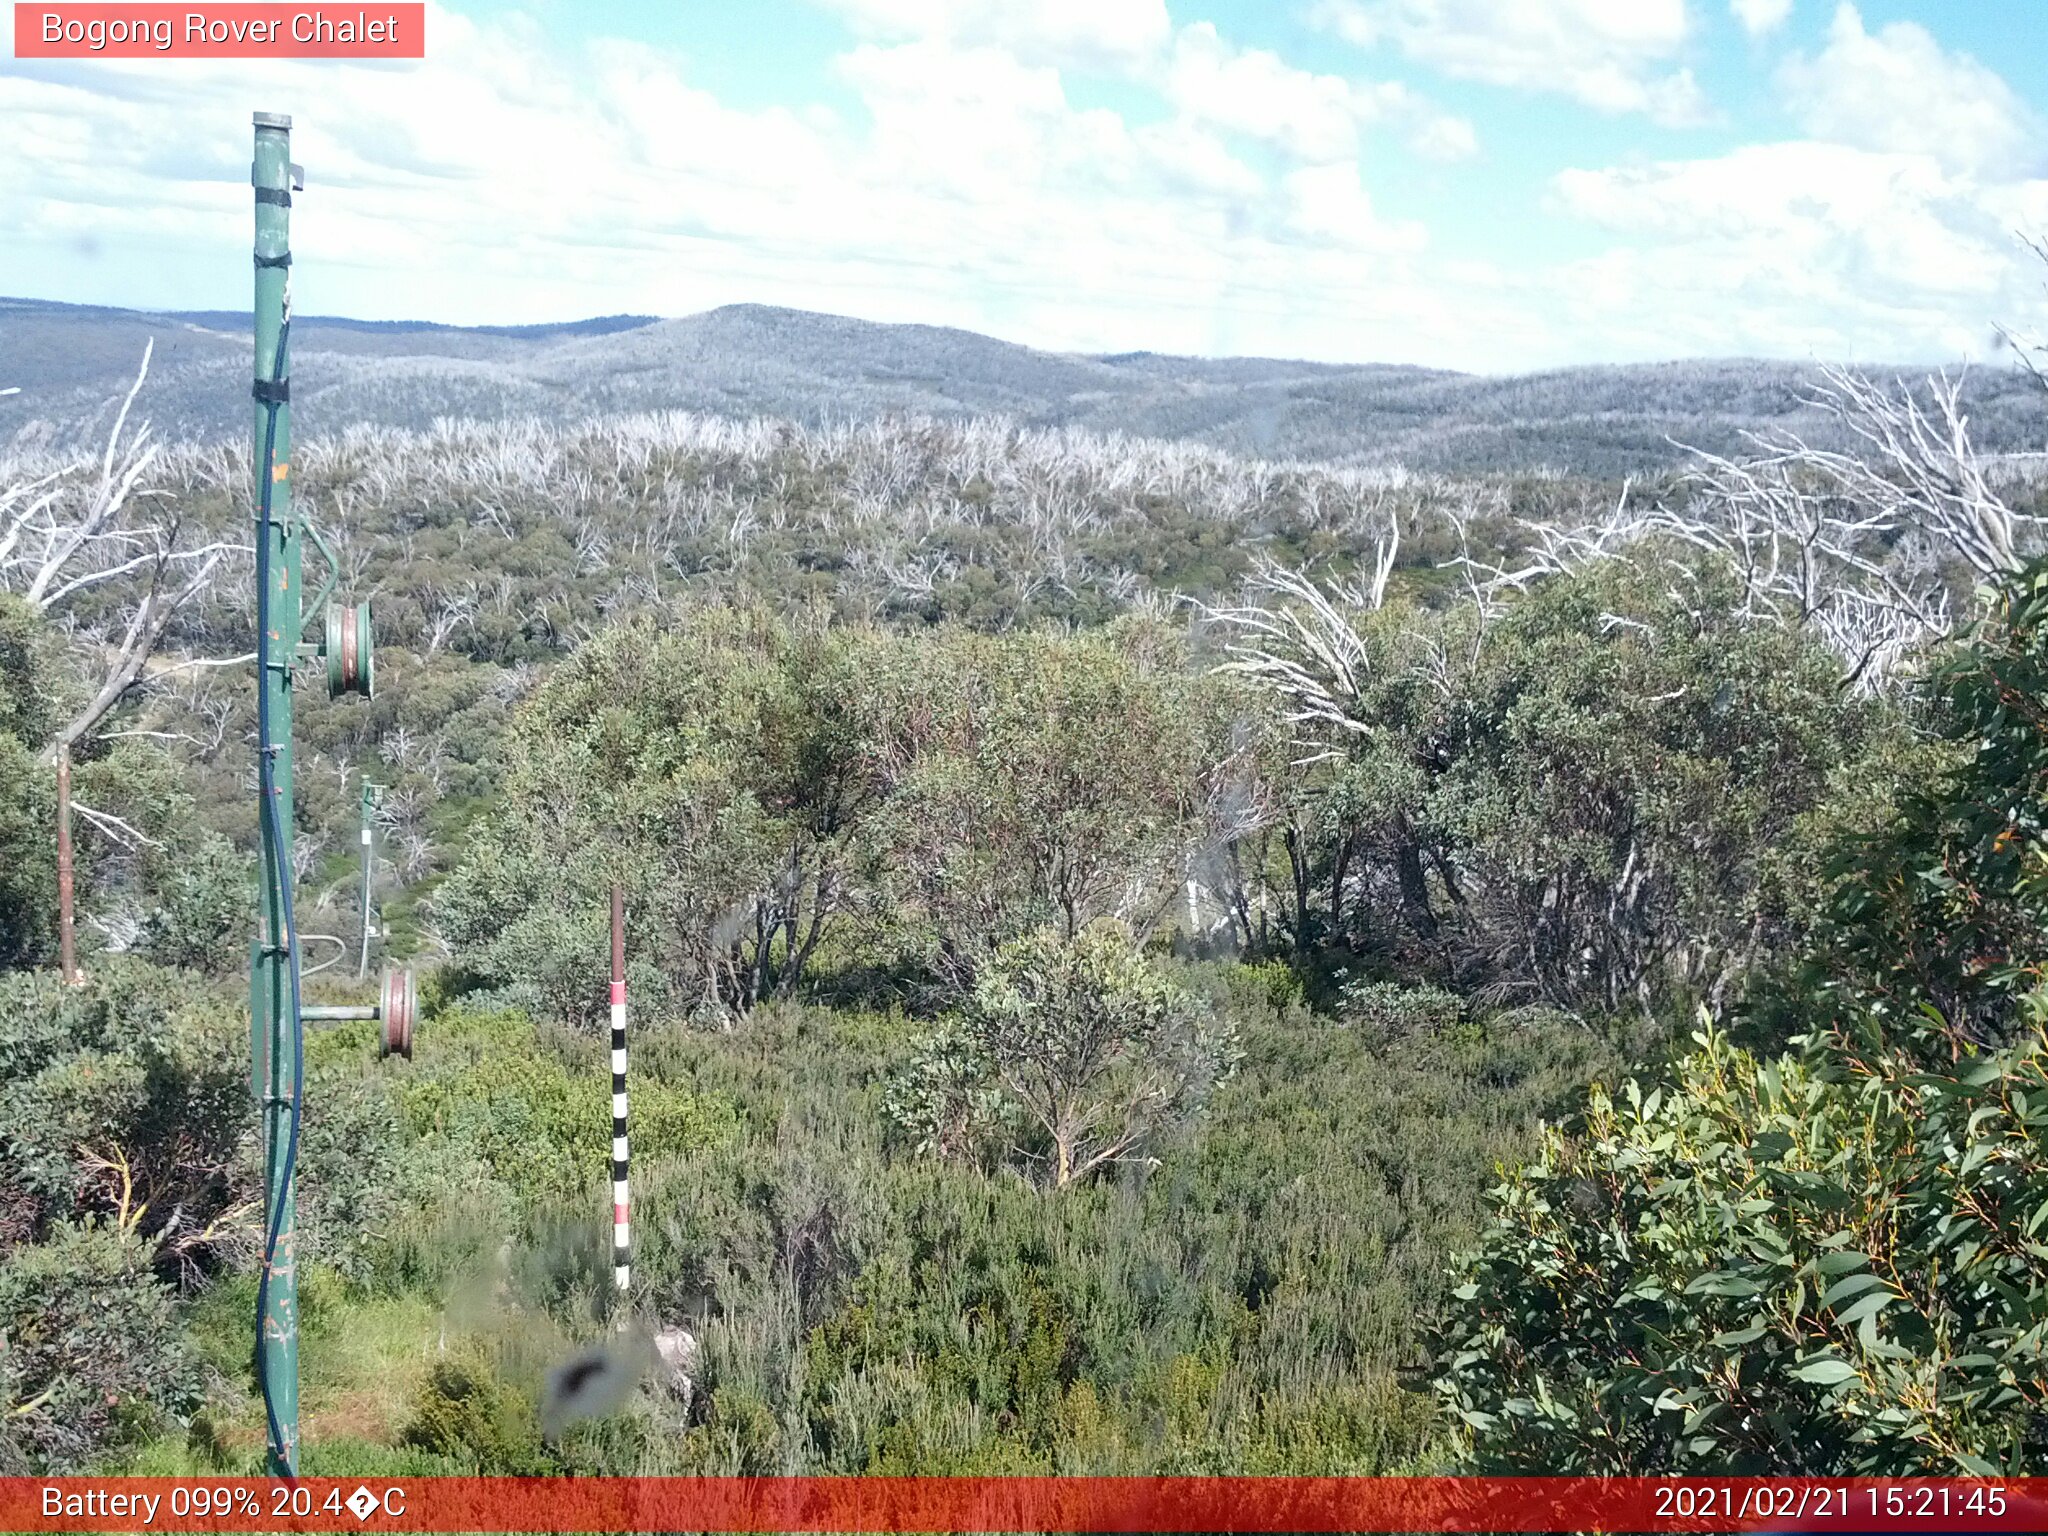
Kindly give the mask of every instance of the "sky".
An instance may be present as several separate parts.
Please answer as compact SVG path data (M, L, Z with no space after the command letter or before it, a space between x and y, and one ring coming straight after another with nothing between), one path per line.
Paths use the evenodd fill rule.
M1269 355L1508 372L1590 363L1739 355L1900 363L2000 360L1999 329L2048 331L2048 267L2022 241L2048 235L2048 59L2039 0L1035 0L674 0L429 4L424 61L0 60L0 294L159 309L238 309L248 305L250 111L289 112L309 184L293 208L293 302L298 313L523 324L623 312L677 316L742 301L965 328L1053 350Z

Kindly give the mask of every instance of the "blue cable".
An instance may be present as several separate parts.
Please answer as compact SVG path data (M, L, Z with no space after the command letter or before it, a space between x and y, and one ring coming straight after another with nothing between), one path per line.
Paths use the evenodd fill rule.
M271 1268L279 1240L286 1199L292 1188L299 1144L304 1077L303 1022L291 872L283 857L283 842L276 804L274 759L270 746L270 534L276 429L280 401L268 400L263 460L259 468L259 511L257 543L259 702L259 795L281 899L284 954L290 980L290 1000L294 1061L289 1129L275 1205L268 1224L256 1303L256 1363L272 1445L285 1452L283 1433L273 1405L264 1349L264 1332ZM289 324L288 315L281 323L273 360L272 380L282 375Z

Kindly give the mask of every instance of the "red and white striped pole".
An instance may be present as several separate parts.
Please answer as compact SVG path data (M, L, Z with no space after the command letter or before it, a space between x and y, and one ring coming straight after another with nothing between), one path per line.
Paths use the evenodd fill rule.
M628 1171L626 1009L623 900L622 886L613 884L611 896L611 975L610 998L613 1135L612 1146L613 1208L613 1256L615 1287L622 1294L629 1289L630 1265Z

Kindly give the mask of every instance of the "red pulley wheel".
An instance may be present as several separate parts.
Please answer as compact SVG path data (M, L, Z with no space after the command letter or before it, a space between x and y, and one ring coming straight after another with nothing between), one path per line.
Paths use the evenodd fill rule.
M387 971L383 978L380 1012L381 1021L380 1056L401 1055L410 1061L412 1056L413 1028L417 1013L417 989L413 973L409 969Z

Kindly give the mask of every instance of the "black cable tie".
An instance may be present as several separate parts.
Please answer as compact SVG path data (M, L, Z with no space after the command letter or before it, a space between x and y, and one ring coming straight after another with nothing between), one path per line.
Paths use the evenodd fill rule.
M273 380L254 380L252 386L252 396L257 402L267 404L280 404L288 402L290 397L289 377Z
M254 263L257 268L289 268L292 264L292 255L287 252L279 256L266 256L260 253L254 254Z
M291 193L282 189L258 186L254 190L255 201L264 204L270 204L283 207L290 207L292 202Z

